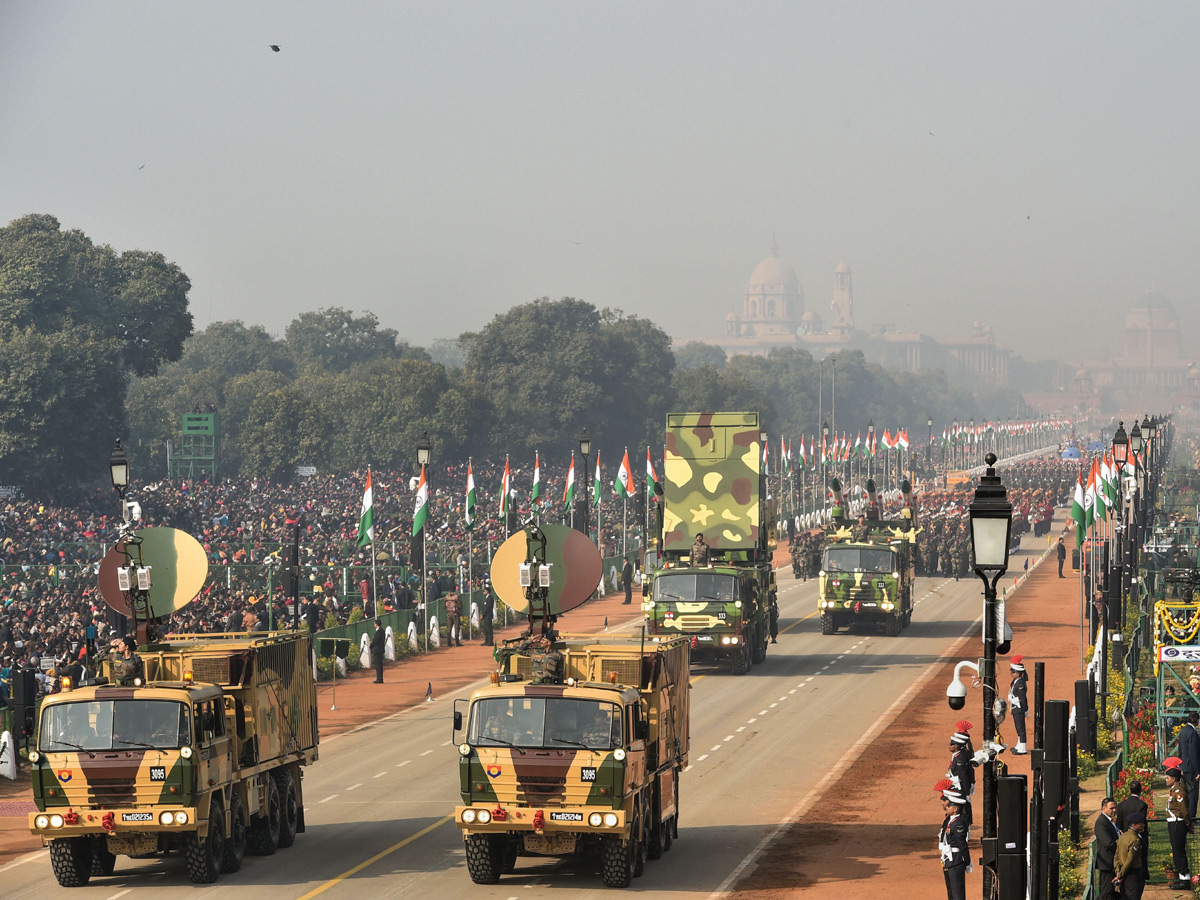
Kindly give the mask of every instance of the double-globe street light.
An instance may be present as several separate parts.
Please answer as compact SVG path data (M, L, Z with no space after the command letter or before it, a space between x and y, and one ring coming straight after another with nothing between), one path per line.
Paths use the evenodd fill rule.
M578 437L578 442L580 453L583 459L583 477L581 494L582 498L582 533L590 538L589 525L590 509L589 494L590 484L589 480L588 461L591 452L592 442L587 430L583 428ZM577 498L576 503L577 509L581 504Z
M987 468L975 492L969 511L975 573L984 583L984 656L981 674L984 730L982 738L989 757L983 764L983 897L996 897L995 869L997 854L997 783L995 755L993 751L997 724L993 705L998 697L996 689L996 659L998 642L1003 640L1001 619L998 614L997 585L1007 570L1011 542L1012 504L1008 501L1006 488L995 473L996 455L989 452L985 458Z

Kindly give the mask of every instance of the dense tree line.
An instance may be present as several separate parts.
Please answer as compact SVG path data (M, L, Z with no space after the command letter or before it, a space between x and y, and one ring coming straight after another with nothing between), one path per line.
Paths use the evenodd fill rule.
M623 449L659 445L665 413L673 409L758 409L773 435L815 434L833 416L830 365L823 367L803 348L779 348L764 356L727 356L718 348L694 342L672 351L669 335L649 320L571 298L534 300L496 316L481 329L422 348L411 346L369 314L334 306L300 314L280 338L240 321L218 322L195 334L187 307L188 277L159 254L97 246L79 231L63 231L51 216L28 216L0 230L0 465L5 481L41 489L75 479L91 481L117 435L125 435L141 473L166 472L166 443L178 439L180 416L198 406L220 412L222 471L285 480L299 463L338 473L370 464L396 470L412 465L416 444L426 432L442 462L541 454L565 460L585 427L606 460L615 460ZM878 428L906 425L915 444L923 440L927 415L941 428L954 418L1015 415L1012 396L988 397L988 410L939 371L900 373L866 363L860 351L845 351L837 359L836 428L853 436L874 419Z

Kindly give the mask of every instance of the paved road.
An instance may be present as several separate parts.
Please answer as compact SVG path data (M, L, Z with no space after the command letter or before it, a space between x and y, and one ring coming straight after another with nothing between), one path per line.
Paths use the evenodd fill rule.
M918 579L914 623L896 639L872 632L821 635L815 610L816 582L800 583L780 572L781 634L765 662L743 678L704 669L693 673L691 766L682 779L680 839L662 859L651 862L632 888L664 897L702 897L731 884L746 859L809 801L880 719L903 706L896 703L976 620L982 608L979 580ZM181 860L119 860L116 874L69 893L74 900L154 894L154 900L213 898L267 900L342 900L409 895L509 900L570 891L573 898L610 896L597 871L585 864L521 858L517 871L494 886L475 886L467 876L460 835L447 815L457 801L457 749L450 744L450 697L322 743L321 761L306 774L308 832L273 858L248 857L242 870L205 889L189 885ZM60 896L44 851L0 870L6 900ZM1045 548L1045 542L1026 539L1031 553Z

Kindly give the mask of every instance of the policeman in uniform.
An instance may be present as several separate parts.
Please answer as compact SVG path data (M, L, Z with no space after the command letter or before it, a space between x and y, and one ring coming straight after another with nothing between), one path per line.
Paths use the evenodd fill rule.
M1026 718L1028 711L1027 688L1027 675L1022 655L1015 655L1011 658L1010 667L1012 677L1008 699L1009 706L1017 736L1017 744L1013 751L1014 755L1023 755L1027 753L1026 744Z
M949 789L942 792L943 807L946 813L939 833L938 846L942 864L948 900L966 900L965 876L969 863L968 828L962 812L967 800L961 793Z
M136 678L144 681L144 664L140 656L135 652L136 646L136 639L131 635L126 635L122 640L119 652L112 664L114 681L121 686L133 686Z
M1172 861L1177 873L1179 887L1191 888L1191 877L1186 845L1187 837L1193 830L1187 806L1187 792L1183 785L1182 772L1177 768L1172 767L1166 770L1166 781L1168 788L1167 815L1167 824L1172 854Z
M974 753L969 732L973 724L966 720L960 720L956 725L956 730L950 740L951 761L947 775L957 792L965 799L960 805L966 828L969 830L973 820L971 801L975 788L975 778L972 758Z

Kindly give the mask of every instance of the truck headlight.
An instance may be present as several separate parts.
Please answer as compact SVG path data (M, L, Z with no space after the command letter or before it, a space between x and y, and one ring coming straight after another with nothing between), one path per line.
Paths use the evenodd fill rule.
M728 645L730 642L730 638L727 636L723 636L720 642L724 645Z
M479 810L477 814L477 821L481 824L486 824L490 822L492 817L490 812L485 809L483 810Z
M734 602L735 608L740 609L742 608L742 601L739 600Z
M169 811L165 811L160 814L159 819L161 825L166 826L170 826L173 821L173 814Z
M588 822L591 827L598 827L602 824L603 818L602 814L595 812L589 815Z
M174 821L176 825L186 825L188 822L188 817L186 812L182 811L177 811L174 815Z
M606 813L603 818L603 824L607 827L615 827L618 822L618 816L614 813Z
M49 816L45 815L40 815L35 818L35 827L39 829L46 829L49 825ZM599 822L599 815L596 813L597 825Z
M615 760L619 761L623 761L626 757L626 751L622 748L617 748L614 752L613 756Z
M467 809L463 811L461 818L464 823L470 824L475 822L476 818L476 811L473 809Z
M63 827L64 821L63 817L58 814L50 816L49 823L52 828L59 828Z
M28 755L29 761L35 764L39 762L40 758L40 752L36 751L31 751Z
M735 645L739 643L739 638L736 636L730 638L730 643Z
M458 749L461 756L465 757L469 756L471 752L471 748L469 744L464 742L465 743L460 744Z
M185 759L190 759L193 754L193 749L189 746L185 746L181 748L180 753L181 757Z

